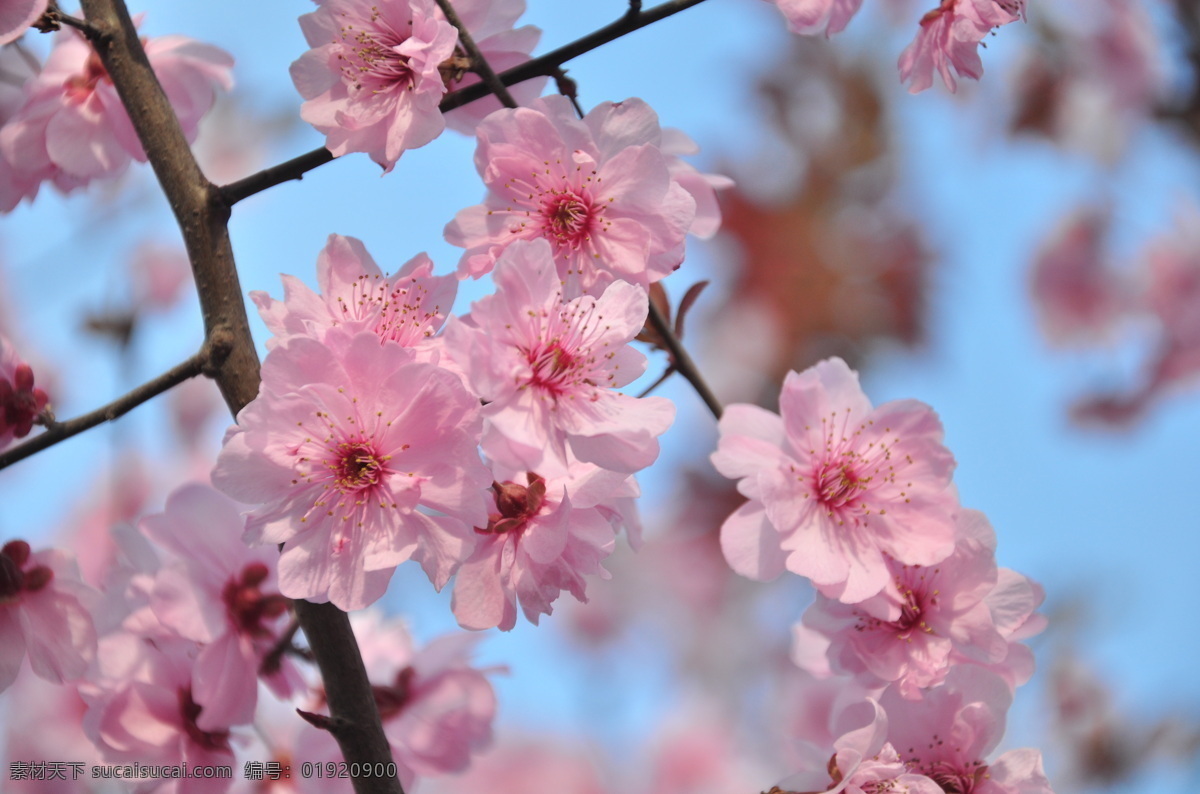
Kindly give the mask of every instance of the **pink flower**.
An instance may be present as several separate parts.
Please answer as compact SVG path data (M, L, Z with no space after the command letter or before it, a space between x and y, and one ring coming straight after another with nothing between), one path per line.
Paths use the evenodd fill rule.
M1077 341L1092 341L1104 335L1129 308L1126 297L1131 290L1105 261L1104 242L1108 219L1101 211L1084 211L1073 214L1064 220L1035 260L1031 281L1033 298L1043 332L1050 342L1062 344Z
M842 31L861 6L862 0L772 0L788 22L788 27L791 32L804 35L823 33L827 37Z
M646 368L645 356L628 345L643 325L649 304L645 291L627 282L611 283L599 298L588 295L565 301L549 242L514 242L501 257L495 272L496 293L473 304L470 316L447 324L446 353L461 367L479 397L487 401L482 446L488 456L512 468L554 477L569 467L568 448L577 459L617 472L631 473L652 464L658 454L658 437L670 426L675 409L668 400L656 397L636 398L614 391L635 379Z
M497 702L495 693L486 675L504 668L482 669L471 666L471 656L479 637L462 633L442 636L417 650L403 622L396 620L383 621L376 610L354 614L351 619L388 740L405 789L411 791L416 777L459 773L467 769L472 759L490 745ZM316 760L341 757L326 731L305 730L298 742L297 757ZM332 788L329 781L316 780L300 787L307 792L349 791L349 786Z
M18 39L45 13L49 0L3 0L0 4L0 46L5 45Z
M320 295L315 294L295 276L283 275L284 301L276 301L260 290L250 293L265 323L276 336L267 342L268 350L294 334L321 339L327 329L340 326L351 332L371 330L381 338L417 349L420 360L428 360L433 337L440 329L448 316L457 292L458 280L452 276L432 276L433 264L427 255L421 254L409 261L393 276L385 277L359 239L333 234L318 257L317 272Z
M277 658L267 670L268 654L276 647L283 629L280 619L288 614L289 602L278 592L274 567L279 555L273 547L250 549L241 540L244 523L236 503L206 485L190 484L177 489L167 499L165 513L148 516L139 523L143 533L179 559L158 570L150 603L160 623L185 638L202 643L193 674L192 692L194 701L203 708L196 725L205 730L252 721L257 700L257 683L260 673L280 696L286 697L300 682L289 664L282 668Z
M782 417L752 405L730 405L719 423L720 441L712 460L719 473L739 481L738 490L750 500L726 520L721 531L722 546L730 566L741 575L760 580L773 579L786 569L812 580L822 593L845 603L857 603L878 593L891 579L887 561L928 566L942 561L953 552L957 498L950 481L955 461L942 443L942 426L931 408L914 400L897 401L873 408L859 387L856 374L840 359L829 359L799 374L788 373L780 398Z
M90 609L97 601L99 595L81 582L75 561L65 552L53 549L34 553L25 541L11 540L0 549L0 692L8 688L14 681L27 654L34 673L40 677L56 683L78 679L84 674L96 651L96 634Z
M204 710L193 699L195 644L176 638L157 638L152 641L124 632L102 639L96 669L80 691L90 708L84 718L84 730L109 762L134 763L149 766L172 766L186 763L189 767L234 764L229 723L202 729L197 722ZM230 789L230 779L183 778L178 783L179 794L219 794Z
M567 294L599 294L612 280L624 280L645 287L671 273L683 261L685 236L695 219L696 201L671 173L671 161L660 148L662 135L656 115L644 101L634 98L621 103L603 103L578 120L567 97L554 95L537 100L530 107L498 111L479 124L476 166L489 190L485 203L461 210L445 230L446 241L466 249L459 266L460 275L477 277L490 272L503 249L515 240L545 239L552 244L559 277L567 283Z
M922 700L905 700L892 690L885 691L880 700L889 717L888 741L900 751L902 759L911 771L931 777L945 790L963 794L1053 794L1042 768L1041 753L1028 748L1009 751L990 763L986 759L1002 738L1005 726L1005 714L1012 701L1011 691L1002 679L974 664L953 667L944 685L931 689Z
M926 13L920 22L920 29L916 38L900 55L899 66L902 83L912 81L909 89L911 93L918 93L932 86L934 68L939 72L946 87L953 93L957 86L952 69L959 75L978 80L984 71L978 52L979 45L994 27L1004 25L1023 17L1025 0L942 0L939 7Z
M411 558L419 560L438 589L473 549L473 527L487 523L483 491L491 477L477 456L478 402L451 373L413 359L413 352L366 331L353 335L332 328L323 342L296 336L272 350L263 365L261 395L238 414L238 426L229 432L212 477L215 486L241 502L260 505L248 514L246 540L252 543L284 543L279 563L280 590L289 597L331 601L344 610L360 609L381 597L396 565ZM419 506L438 511L442 516L420 513Z
M13 185L0 194L0 210L10 211L22 198L34 198L42 181L50 181L62 192L73 190L95 179L119 174L132 160L145 161L145 154L112 82L90 45L74 29L65 29L56 37L55 45L40 74L27 85L25 103L0 131L0 156L13 167ZM232 58L222 50L178 35L144 40L145 52L189 141L195 137L200 119L212 107L216 88L232 88Z
M832 640L828 655L834 671L854 674L865 687L878 687L894 681L903 696L919 699L922 690L942 683L956 654L991 662L1003 661L1009 646L996 627L985 597L997 586L997 569L994 559L995 535L982 512L962 509L958 517L958 535L954 553L936 566L903 565L887 561L893 580L880 594L854 605L842 604L818 593L816 603L805 612L803 623Z
M311 49L291 65L291 76L304 101L300 116L327 137L326 146L335 157L351 152L365 152L389 173L404 151L425 145L441 134L445 124L438 106L446 90L439 67L456 52L457 30L442 18L433 0L320 0L318 10L300 17L300 24Z
M600 563L614 550L614 528L600 504L615 497L637 493L631 477L576 463L568 477L544 478L532 472L493 483L495 509L489 515L488 526L475 528L480 538L473 555L463 564L456 577L452 607L460 625L471 630L497 626L506 631L515 627L518 601L527 619L536 626L540 614L552 614L552 602L566 589L578 600L587 603L584 575L609 576Z
M530 54L540 39L541 30L531 25L513 29L516 20L525 12L525 0L455 0L452 7L471 35L478 49L495 72L499 73L529 60ZM445 120L448 127L464 134L474 135L476 127L486 116L504 107L499 99L491 94L446 113ZM526 105L533 102L540 94L548 78L540 77L508 87L517 104ZM443 69L443 76L447 81L447 90L457 90L479 82L480 78L474 73L458 68Z
M867 721L860 727L847 730L834 743L835 752L826 762L801 771L784 780L767 794L792 794L796 792L822 792L826 794L880 794L897 791L913 794L942 794L942 789L931 779L922 774L915 774L907 768L892 745L886 741L888 734L888 716L875 700L869 699L842 711L837 720L845 727Z
M26 437L48 403L48 396L44 390L35 386L35 377L31 367L19 359L12 346L4 336L0 334L0 448L7 446L12 440Z

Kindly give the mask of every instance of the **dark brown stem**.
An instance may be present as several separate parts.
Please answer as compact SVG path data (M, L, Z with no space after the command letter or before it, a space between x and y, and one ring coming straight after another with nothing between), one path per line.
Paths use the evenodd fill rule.
M124 105L180 227L198 289L207 339L220 327L231 337L231 353L208 374L216 380L228 407L234 415L257 396L260 384L259 363L250 330L227 227L231 207L220 189L206 179L194 159L176 117L150 65L122 0L81 0L86 21L99 32L92 42ZM335 737L347 762L365 764L392 763L392 758L367 675L346 614L333 606L295 602L297 616L315 654L327 691L339 695L328 699L333 717L345 723L349 729ZM404 794L398 778L352 778L355 794Z
M495 75L498 85L511 86L540 76L554 76L564 63L634 31L699 4L705 0L670 0L644 12L632 4L630 10L620 19L556 50ZM307 172L334 159L324 148L315 150L231 184L220 190L224 199L230 206L252 195L284 182L300 179ZM479 83L448 93L439 105L440 111L445 112L490 95L493 91L486 79Z
M217 332L203 347L200 352L154 379L134 389L121 397L94 411L63 422L51 421L44 432L25 442L0 453L0 470L58 443L106 422L113 421L139 405L185 381L217 367L229 353L232 347L231 336Z
M459 36L459 42L472 62L471 70L475 72L489 89L491 93L495 94L506 107L515 109L518 105L507 89L504 83L500 82L495 72L475 43L469 32L458 16L449 0L435 0L450 24L458 30Z
M649 320L671 354L675 369L691 384L715 418L720 419L723 412L723 408L701 375L698 369L654 301L649 302Z
M287 181L302 179L305 173L333 160L334 156L324 147L306 153L283 163L266 169L243 179L220 188L224 201L230 206L250 196Z

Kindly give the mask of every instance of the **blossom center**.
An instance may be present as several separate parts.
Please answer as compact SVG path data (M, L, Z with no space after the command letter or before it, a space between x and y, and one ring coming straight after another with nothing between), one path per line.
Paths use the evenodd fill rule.
M100 81L110 79L104 66L94 51L89 54L84 66L83 72L68 78L65 84L67 98L77 102L83 102L92 94Z
M502 484L494 481L492 486L495 494L498 512L490 515L487 528L476 528L477 532L492 534L518 531L524 528L527 522L539 514L545 501L546 486L544 478L534 472L527 472L529 486L525 486L510 481Z
M410 700L412 695L412 681L416 670L411 666L406 666L397 673L392 686L373 685L372 692L382 721L386 722L400 713Z
M406 88L413 83L413 71L410 67L408 57L399 53L399 47L411 36L400 34L386 26L375 11L369 22L375 29L368 30L347 24L341 31L341 37L346 46L339 58L342 72L346 82L355 92L364 91L374 94L383 92L397 87Z
M549 239L560 247L581 248L590 238L593 222L593 207L589 197L570 192L559 193L553 191L544 196L540 209L543 220L543 229Z
M814 484L817 498L828 510L839 510L852 504L853 500L866 490L871 477L863 477L850 463L836 462L825 462L817 470L814 477Z
M551 393L556 397L561 395L577 382L579 373L583 369L584 357L566 349L557 341L553 341L546 345L527 352L527 359L532 371L530 384Z
M937 783L946 794L970 794L981 779L985 778L989 772L986 764L975 762L970 769L964 770L949 762L939 761L920 771Z
M386 472L383 457L378 454L370 443L361 440L341 442L337 445L333 462L329 464L334 476L334 486L343 493L355 492L374 487Z
M36 565L24 571L31 554L30 545L23 540L14 540L5 544L0 551L0 604L11 602L17 600L21 592L37 592L46 586L54 577L53 570L46 566Z
M277 593L265 594L259 589L270 573L265 564L256 562L247 565L239 576L235 576L228 581L222 591L222 598L229 618L241 634L258 637L269 636L273 633L264 623L281 615L287 608L287 599Z
M194 701L190 686L178 690L178 700L184 730L193 743L209 750L229 750L229 731L204 731L198 727L196 721L203 708Z

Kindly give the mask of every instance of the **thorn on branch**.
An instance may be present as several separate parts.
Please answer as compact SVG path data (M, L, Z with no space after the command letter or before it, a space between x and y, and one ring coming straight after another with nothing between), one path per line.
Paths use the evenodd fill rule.
M301 709L297 708L295 712L307 722L317 728L328 732L336 737L339 732L344 731L349 723L343 719L306 711Z

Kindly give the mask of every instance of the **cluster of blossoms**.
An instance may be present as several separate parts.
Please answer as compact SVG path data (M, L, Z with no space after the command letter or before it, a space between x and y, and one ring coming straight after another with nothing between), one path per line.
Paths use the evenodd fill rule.
M520 107L443 117L438 105L448 90L476 79L456 31L432 0L322 0L300 22L311 49L291 66L305 119L325 135L330 153L366 152L386 170L451 124L477 133L476 164L488 191L483 203L463 210L444 228L447 241L464 249L456 276L438 276L423 253L386 276L359 240L332 234L317 263L318 292L285 275L283 300L251 294L272 336L258 397L237 413L207 485L186 485L121 538L121 555L96 592L84 584L68 558L11 540L0 552L0 689L11 684L25 657L43 679L72 681L85 706L83 731L108 762L226 765L259 711L260 687L296 705L318 727L326 695L295 666L290 598L364 611L382 597L397 566L414 560L439 591L453 580L452 610L464 629L514 628L520 612L535 625L565 590L582 602L622 530L639 545L636 474L653 463L676 411L668 400L620 392L646 370L647 357L629 345L647 322L649 288L681 266L687 235L708 236L720 225L715 192L729 180L699 172L679 157L695 149L639 99L603 103L579 119L566 97L534 98L541 84L526 85ZM776 791L914 790L919 794L1051 794L1035 750L1017 750L989 762L1015 689L1032 675L1032 658L1021 640L1041 630L1039 586L995 564L995 536L983 515L960 507L952 481L954 463L933 410L912 400L872 407L845 363L832 359L784 381L780 416L746 404L728 407L713 463L748 499L721 527L721 550L733 571L763 581L790 571L811 580L819 596L796 629L796 661L814 675L842 676L867 697L832 718L833 757L783 782ZM103 66L78 33L65 31L49 59L0 118L0 208L9 209L48 181L66 191L146 157ZM416 651L404 628L368 614L355 616L375 697L402 780L462 770L490 742L496 699L486 674L469 663L475 637L457 634ZM901 60L902 76L920 91L938 70L953 91L952 73L979 76L978 43L991 29L1022 16L1020 0L944 0ZM146 52L189 138L229 76L230 58L217 49L176 37L147 41ZM460 0L458 13L488 59L502 68L528 58L538 31L513 27L523 3ZM0 349L0 443L26 435L48 400L6 342ZM837 32L859 3L779 2L796 30ZM319 761L338 757L331 733L312 727L294 737L293 755ZM459 279L489 274L496 288L462 316L450 316ZM180 791L223 792L228 782L181 784Z
M842 733L827 767L833 782L806 773L782 783L779 791L816 791L917 789L930 792L1049 791L1036 751L1017 751L1019 758L1005 756L990 766L983 758L998 742L1013 690L1033 675L1032 655L1019 641L1041 630L1045 620L1033 612L1044 598L1040 587L1024 576L995 565L995 535L983 514L960 507L951 477L955 460L942 443L942 426L930 407L910 399L873 407L859 387L857 376L839 359L830 359L784 381L778 415L752 405L729 405L720 422L721 439L712 460L719 472L738 481L738 490L749 500L724 522L720 545L732 569L755 580L774 579L787 570L810 579L818 596L795 630L794 661L816 676L843 676L868 695L873 715L866 726ZM834 720L857 720L848 711ZM937 738L955 736L953 747Z
M977 80L982 76L983 68L978 49L988 35L996 28L1024 18L1025 0L941 0L940 5L920 18L918 35L901 55L898 62L902 82L909 83L912 94L922 91L932 86L934 72L940 74L944 84L952 93L957 89L956 75ZM831 35L842 31L861 6L863 0L772 0L787 19L789 29L796 33Z
M15 66L21 89L10 94L0 106L0 211L9 212L23 199L32 200L46 181L65 193L87 185L94 179L117 177L133 160L143 162L147 159L128 115L100 59L80 33L68 28L56 35L54 47L45 63L36 70L26 59L30 56L14 51L2 61L7 73ZM232 87L232 58L220 49L179 35L145 39L145 52L188 139L194 139L201 119L213 105L217 88L228 90Z

